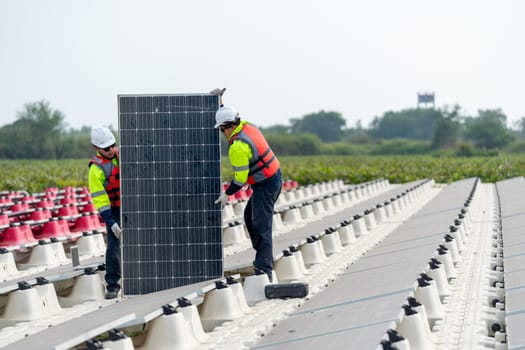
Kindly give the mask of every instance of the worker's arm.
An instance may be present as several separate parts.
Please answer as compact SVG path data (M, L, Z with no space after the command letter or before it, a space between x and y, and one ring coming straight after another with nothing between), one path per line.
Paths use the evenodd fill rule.
M225 193L228 195L232 195L239 190L245 185L248 180L249 172L249 162L252 156L252 152L250 146L244 142L235 140L229 149L229 159L234 171L234 176L228 188Z
M219 106L222 107L223 107L223 95L226 89L226 88L217 88L209 92L213 95L215 95L219 96Z

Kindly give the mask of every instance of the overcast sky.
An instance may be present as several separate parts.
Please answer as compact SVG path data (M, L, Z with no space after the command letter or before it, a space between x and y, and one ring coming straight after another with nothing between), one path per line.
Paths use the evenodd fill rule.
M521 0L394 0L337 1L327 0L230 0L141 1L83 0L1 0L0 5L0 126L13 122L25 103L44 99L66 115L66 122L71 127L102 125L117 125L117 95L127 93L205 93L216 87L228 87L224 103L236 106L244 118L258 125L288 124L289 119L324 109L341 112L350 128L359 118L366 127L374 116L381 116L385 111L416 107L418 92L435 91L437 106L460 104L465 112L475 115L479 109L501 108L511 122L525 116L525 1Z

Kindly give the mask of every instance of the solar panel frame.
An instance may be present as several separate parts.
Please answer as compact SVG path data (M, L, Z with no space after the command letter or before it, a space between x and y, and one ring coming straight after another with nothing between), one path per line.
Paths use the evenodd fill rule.
M121 198L121 220L123 232L121 240L122 289L124 295L140 295L193 283L223 277L222 232L222 207L213 203L221 192L221 156L219 132L213 127L215 122L214 115L219 106L218 96L207 94L153 94L129 95L118 95Z

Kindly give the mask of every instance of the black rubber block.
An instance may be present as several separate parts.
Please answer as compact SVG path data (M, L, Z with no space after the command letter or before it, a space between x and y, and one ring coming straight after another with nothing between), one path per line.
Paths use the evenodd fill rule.
M265 295L267 299L278 298L284 299L287 298L302 298L308 296L309 287L307 283L300 282L291 283L271 284L265 286Z

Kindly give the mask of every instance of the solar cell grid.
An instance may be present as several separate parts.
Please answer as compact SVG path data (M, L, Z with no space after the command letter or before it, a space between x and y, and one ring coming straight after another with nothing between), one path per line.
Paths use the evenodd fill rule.
M120 162L121 170L121 205L123 234L122 241L123 291L125 295L138 295L219 277L223 274L221 208L213 203L221 189L220 158L220 146L219 133L213 128L215 111L218 107L218 96L206 95L119 95L119 107Z

